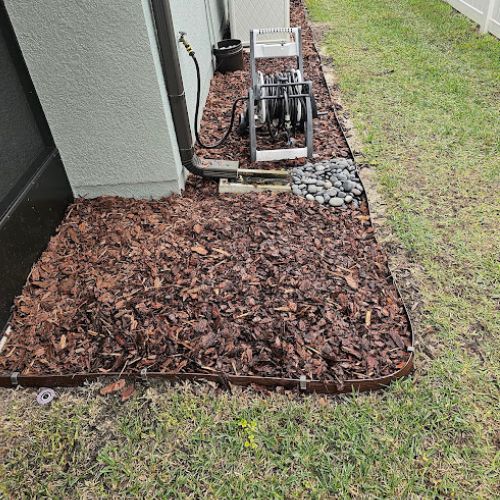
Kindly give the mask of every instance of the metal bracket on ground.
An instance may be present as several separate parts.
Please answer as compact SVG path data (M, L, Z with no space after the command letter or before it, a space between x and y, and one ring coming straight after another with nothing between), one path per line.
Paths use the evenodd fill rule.
M18 378L20 374L19 372L12 372L10 376L10 381L12 386L16 387L19 385Z

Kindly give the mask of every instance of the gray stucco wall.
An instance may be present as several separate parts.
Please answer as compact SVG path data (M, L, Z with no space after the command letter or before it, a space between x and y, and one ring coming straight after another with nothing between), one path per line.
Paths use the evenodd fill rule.
M157 197L181 190L184 182L168 100L164 88L148 0L88 0L81 2L62 0L6 0L6 5L41 102L75 194L91 197L106 194L139 197ZM203 100L207 93L212 72L211 45L220 34L226 12L225 0L171 0L176 29L187 31L200 61L203 80ZM181 49L181 62L191 117L194 113L196 83L193 65L186 53Z
M228 12L226 0L170 0L176 32L184 31L195 52L200 65L200 72L202 76L201 94L203 103L205 102L214 68L212 48L222 38L227 19ZM194 122L194 114L196 98L196 74L193 62L180 44L179 53L189 112L192 126Z

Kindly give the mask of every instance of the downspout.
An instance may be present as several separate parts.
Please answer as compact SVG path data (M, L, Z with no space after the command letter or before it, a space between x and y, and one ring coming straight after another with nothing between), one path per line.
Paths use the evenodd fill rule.
M237 176L237 169L224 167L201 167L201 161L195 153L183 83L177 47L178 42L175 32L169 0L151 0L152 11L163 74L173 119L178 146L182 164L189 172L202 177L229 178Z

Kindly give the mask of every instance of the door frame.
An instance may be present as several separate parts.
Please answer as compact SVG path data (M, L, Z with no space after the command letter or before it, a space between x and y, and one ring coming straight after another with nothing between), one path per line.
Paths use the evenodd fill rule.
M73 194L61 158L55 144L47 121L24 59L6 8L4 0L0 0L0 32L7 44L7 48L41 137L45 146L44 150L36 157L22 176L12 187L4 198L0 200L0 279L0 334L4 331L10 318L15 297L21 292L34 262L38 259L63 217L67 207L73 200Z

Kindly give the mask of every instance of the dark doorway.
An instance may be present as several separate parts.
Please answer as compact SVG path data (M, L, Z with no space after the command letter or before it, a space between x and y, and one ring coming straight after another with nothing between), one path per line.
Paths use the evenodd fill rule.
M2 0L0 0L0 334L9 318L14 298L20 292L34 262L46 246L73 197L68 180L14 33Z

